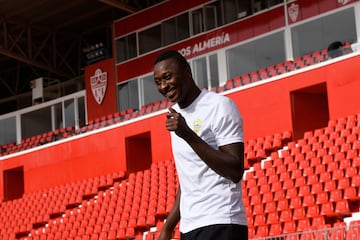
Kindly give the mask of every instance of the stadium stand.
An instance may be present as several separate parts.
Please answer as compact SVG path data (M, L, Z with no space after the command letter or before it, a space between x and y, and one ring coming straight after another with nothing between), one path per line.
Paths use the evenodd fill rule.
M243 195L248 217L250 239L342 239L347 240L360 239L360 224L358 215L360 204L360 113L329 121L327 127L305 132L303 138L294 141L291 130L245 141L245 165L246 171L243 181ZM178 183L173 161L167 160L152 164L152 168L127 175L123 172L114 173L36 192L26 193L21 199L0 202L0 239L156 239L167 216L174 202ZM6 155L104 127L167 108L170 104L166 99L144 106L138 111L130 109L96 119L78 129L71 126L24 139L19 144L13 143L0 145L1 156ZM328 58L325 49L296 59L265 68L228 80L225 85L216 89L217 92L225 91L324 61ZM179 238L178 227L173 238Z
M247 169L243 179L243 197L247 212L250 239L341 239L348 240L359 239L360 224L358 215L360 204L360 179L359 175L360 161L359 153L360 131L360 113L330 121L327 127L306 132L303 139L293 140L289 131L246 141L246 151ZM156 239L174 202L178 183L174 163L171 159L152 164L150 169L128 174L121 172L114 173L26 194L20 199L0 203L0 239ZM174 238L178 238L179 232L177 227ZM259 149L267 149L259 154Z

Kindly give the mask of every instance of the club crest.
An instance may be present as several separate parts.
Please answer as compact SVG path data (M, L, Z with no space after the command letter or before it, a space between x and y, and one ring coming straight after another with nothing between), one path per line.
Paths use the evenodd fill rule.
M299 5L294 3L293 2L290 6L289 8L288 6L288 14L292 21L295 22L297 20L299 12Z
M98 68L95 72L93 76L90 77L91 88L92 92L94 98L98 104L101 104L104 98L106 92L107 84L107 72L102 72L102 70Z
M194 119L193 126L193 131L198 134L200 131L202 124L202 123L201 119L196 119L195 121Z

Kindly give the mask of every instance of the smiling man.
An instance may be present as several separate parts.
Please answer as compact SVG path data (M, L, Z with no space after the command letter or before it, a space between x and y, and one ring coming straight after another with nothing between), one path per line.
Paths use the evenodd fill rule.
M180 221L181 240L239 240L248 239L248 233L245 210L242 199L241 181L244 170L244 152L242 118L236 106L232 100L224 96L204 90L200 90L196 85L192 75L191 69L186 59L178 51L169 50L161 53L156 59L154 65L154 78L158 91L174 104L169 110L165 124L171 135L173 153L180 184L174 206L169 215L158 240L167 240L171 238L176 224Z

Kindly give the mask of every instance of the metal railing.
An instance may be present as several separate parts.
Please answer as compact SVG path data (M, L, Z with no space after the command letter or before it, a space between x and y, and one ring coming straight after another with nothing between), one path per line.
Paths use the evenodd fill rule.
M348 225L329 228L325 228L307 231L294 233L290 234L276 235L278 236L261 237L249 238L255 240L360 240L360 222L356 220L356 223L351 223Z

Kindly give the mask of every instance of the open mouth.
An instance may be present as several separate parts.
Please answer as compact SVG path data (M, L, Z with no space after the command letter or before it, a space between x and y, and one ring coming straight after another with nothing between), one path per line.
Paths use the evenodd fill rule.
M169 90L171 91L166 92L166 96L168 99L172 99L176 94L176 90L174 89Z

